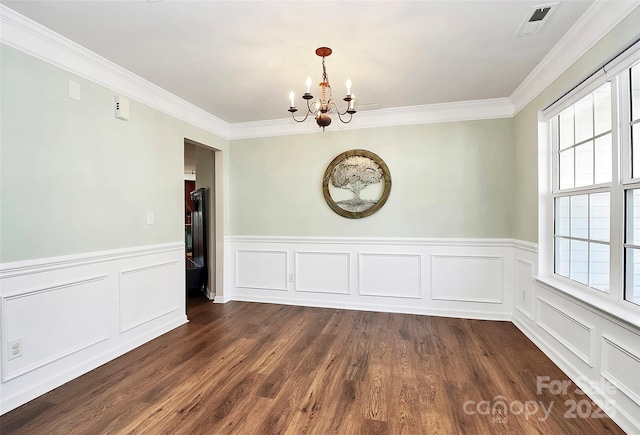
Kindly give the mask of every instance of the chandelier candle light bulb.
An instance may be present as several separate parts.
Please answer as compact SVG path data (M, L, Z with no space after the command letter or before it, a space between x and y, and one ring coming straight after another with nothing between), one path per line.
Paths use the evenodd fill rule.
M321 47L316 50L316 55L322 58L322 79L319 83L321 90L321 97L313 103L309 102L315 97L310 93L312 81L310 76L306 78L306 91L302 97L307 102L307 112L302 120L296 119L295 114L298 110L295 106L295 97L293 91L289 94L291 105L288 111L292 113L293 121L300 122L304 122L310 114L314 115L316 122L323 130L332 123L330 114L336 114L342 123L349 123L352 119L353 114L356 113L355 106L355 96L351 94L352 81L349 78L346 83L347 92L343 100L348 103L347 108L343 113L338 108L337 104L333 98L331 86L329 82L325 64L325 58L332 54L332 50L327 47ZM345 116L349 114L348 118Z

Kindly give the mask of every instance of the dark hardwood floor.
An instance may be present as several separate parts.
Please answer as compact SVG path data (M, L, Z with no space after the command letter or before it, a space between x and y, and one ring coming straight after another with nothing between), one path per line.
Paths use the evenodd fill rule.
M187 305L190 322L101 367L0 417L1 434L372 434L574 434L624 433L589 402L593 416L572 418L570 405L587 399L571 386L566 394L553 395L546 387L537 395L537 376L548 376L548 382L567 380L566 376L511 323L236 302L214 304L202 297L190 297Z

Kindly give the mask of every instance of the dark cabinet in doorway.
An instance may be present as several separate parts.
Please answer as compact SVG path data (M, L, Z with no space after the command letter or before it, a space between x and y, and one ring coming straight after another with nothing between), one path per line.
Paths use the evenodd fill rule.
M190 192L190 198L193 202L193 206L190 217L191 231L191 256L187 255L186 262L186 285L187 291L194 290L198 290L206 292L208 277L207 233L207 225L206 192L205 188L200 188Z
M192 247L192 238L191 217L191 213L195 208L194 202L191 198L191 193L196 189L195 185L195 181L191 180L185 180L184 184L185 210L185 241L187 257L191 255Z

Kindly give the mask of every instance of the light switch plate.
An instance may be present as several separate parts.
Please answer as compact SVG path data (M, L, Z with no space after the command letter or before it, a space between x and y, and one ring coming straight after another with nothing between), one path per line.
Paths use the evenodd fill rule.
M154 212L152 211L147 211L147 224L149 225L153 225L154 223Z

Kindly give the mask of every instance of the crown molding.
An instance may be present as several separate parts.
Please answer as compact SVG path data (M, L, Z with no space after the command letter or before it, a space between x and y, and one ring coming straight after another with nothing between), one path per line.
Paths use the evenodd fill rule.
M110 89L117 93L142 103L229 140L248 138L315 133L323 131L311 120L304 123L294 123L290 118L230 124L180 98L30 19L0 4L0 42ZM402 125L509 117L513 115L513 106L508 98L494 99L414 106L359 112L350 124L342 124L336 119L331 126L332 131Z
M333 115L334 121L329 128L333 131L340 131L371 128L434 123L479 120L512 117L514 113L514 107L509 98L489 99L402 107L360 112L355 115L349 124L343 124ZM229 140L323 132L311 118L303 123L294 123L290 117L272 120L230 124Z
M550 85L563 73L627 16L640 5L640 1L596 0L516 89L510 96L514 106L514 116Z
M229 134L229 124L184 100L87 49L5 6L0 3L0 42L91 81L108 88L119 94L135 100L226 139Z
M180 98L5 6L0 3L0 42L110 89L117 93L137 101L182 120L227 140L313 133L322 132L312 120L304 123L294 123L290 118L230 124ZM350 124L342 124L336 118L330 128L334 131L417 124L463 121L512 117L529 103L614 27L640 5L640 1L596 0L593 4L560 41L508 98L501 98L403 107L359 112Z

